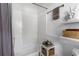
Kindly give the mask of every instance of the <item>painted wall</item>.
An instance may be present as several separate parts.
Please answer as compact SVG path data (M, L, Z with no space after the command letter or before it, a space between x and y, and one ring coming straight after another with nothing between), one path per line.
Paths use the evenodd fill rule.
M72 6L72 7L76 4L65 4L65 5L64 9L63 6L60 10L60 18L56 21L55 22L52 18L52 13L47 14L47 21L46 19L47 25L47 31L46 29L47 35L56 36L61 36L62 34L62 30L66 28L79 28L79 23L66 24L62 24L61 21L62 21L63 13L64 11L69 10L69 7L67 6ZM60 53L62 52L62 55L69 56L67 55L72 55L72 49L75 48L79 48L78 46L79 44L78 42L71 41L69 40L63 39L56 37L54 38L53 36L52 39L59 43L59 45L63 47L63 49L59 48L61 47L57 48L62 51ZM52 9L54 7L52 4ZM51 9L49 6L49 11ZM58 7L59 3L58 6L56 3L55 6L57 5ZM77 15L78 15L78 14L77 13Z
M45 11L47 9L44 9L35 5L31 4L32 3L28 4L29 3L25 4L12 4L12 23L13 27L12 25L13 32L13 36L14 44L15 55L29 55L30 53L30 56L32 52L33 53L39 50L40 42L43 38L45 34L46 26L46 19L44 18L46 18L45 14L46 16Z
M13 37L15 41L14 44L15 55L22 55L26 54L26 55L31 53L37 51L37 47L38 45L37 44L38 40L37 36L38 38L38 30L37 26L38 22L38 17L37 19L38 16L37 11L37 7L31 4L12 4L12 9L13 7L12 12L12 18L13 32Z
M39 7L38 8L38 33L39 45L39 47L41 43L44 39L45 41L46 31L46 9Z
M23 22L22 20L23 25L22 23L23 26L22 31L23 44L23 48L26 49L26 53L28 54L32 53L39 50L37 50L38 48L37 49L38 45L37 46L38 39L38 19L37 6L30 4L24 4L26 5L22 5L24 6L22 12L24 13L22 15L23 19L22 17Z
M22 40L23 42L22 37L22 9L21 8L23 7L20 7L20 4L12 4L12 32L13 36L14 46L15 55L17 55L17 53L20 53L20 50L21 52L23 47L22 46L23 43Z

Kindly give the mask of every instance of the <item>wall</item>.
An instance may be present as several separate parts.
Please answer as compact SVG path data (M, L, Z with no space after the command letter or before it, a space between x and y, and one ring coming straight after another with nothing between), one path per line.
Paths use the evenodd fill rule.
M26 48L27 54L28 54L38 51L38 47L37 49L38 45L37 43L38 41L38 19L37 6L36 6L32 4L24 4L26 5L23 4L24 7L23 8L22 12L24 13L22 15L23 19L22 17L23 23L22 21L23 25L22 23L23 27L22 32L23 44L25 50Z
M38 35L39 45L39 47L41 43L44 39L45 41L46 31L46 9L39 7L38 8Z
M37 47L38 45L37 44L38 40L37 36L38 38L38 27L37 29L38 21L38 17L37 19L38 16L37 11L37 7L31 4L12 4L12 23L13 27L12 25L13 29L12 27L13 31L13 39L15 40L14 45L15 56L16 55L27 55L36 51L37 51Z
M23 7L20 7L20 4L12 4L12 32L14 44L14 51L16 56L18 52L19 54L20 50L21 52L23 47L22 46L23 43L22 42L22 9L21 8Z
M59 39L60 38L53 37L56 35L57 36L61 34L59 34L60 28L59 30L59 25L60 25L62 24L58 21L54 21L52 18L52 12L49 13L45 15L47 16L46 19L46 30L47 38L51 40L51 43L52 41L55 46L55 49L56 55L60 56L63 55L63 51L61 43ZM54 4L51 6L48 7L50 8L46 11L48 12L53 9L56 8L56 7L62 5L60 4L56 4L58 3Z
M69 7L67 6L72 6L72 7L76 4L65 4L65 5L64 9L63 6L60 10L60 18L56 21L55 22L52 18L52 13L47 14L47 18L46 23L47 21L47 31L46 29L47 35L56 36L61 36L62 34L62 30L66 28L79 28L79 23L66 24L62 24L61 20L62 22L63 19L62 18L64 14L62 13L65 12L67 9L69 12ZM79 44L78 42L71 41L64 39L58 38L60 37L54 37L56 38L52 37L52 39L56 41L56 43L57 41L59 45L63 47L63 49L59 48L61 47L57 48L61 51L60 53L62 52L62 55L67 56L72 55L72 49L75 48L79 48L78 46ZM54 4L56 5L52 5L50 9L49 7L49 10L54 7L54 8L60 4ZM47 12L48 12L48 11L47 10ZM59 55L60 55L60 54L59 54Z
M73 48L78 48L79 50L79 43L77 41L73 41L64 39L65 40L61 39L62 41L61 42L63 47L63 51L64 55L72 55L72 52ZM66 28L78 28L79 30L79 23L74 23L70 24L65 24L61 25L61 31Z
M32 52L33 53L39 50L39 48L40 44L44 37L46 32L45 29L46 31L46 14L45 13L46 9L39 7L30 3L31 4L26 3L28 4L12 4L12 25L13 33L14 47L15 55L29 55L30 53L30 56Z

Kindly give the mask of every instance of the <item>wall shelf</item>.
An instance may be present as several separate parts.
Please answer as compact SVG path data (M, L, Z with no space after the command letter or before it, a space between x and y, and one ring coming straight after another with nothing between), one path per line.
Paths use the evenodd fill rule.
M62 23L78 23L79 21L79 20L75 19L76 20L73 19L68 20L70 21L66 21Z
M79 39L73 38L65 37L62 36L59 38L69 40L76 42L79 42Z
M57 38L61 39L65 40L63 39L68 40L76 42L79 42L79 39L66 37L63 36L51 35L49 33L48 37Z
M79 23L79 20L70 19L69 21L63 21L59 19L57 20L52 22L56 23L67 24L78 23Z

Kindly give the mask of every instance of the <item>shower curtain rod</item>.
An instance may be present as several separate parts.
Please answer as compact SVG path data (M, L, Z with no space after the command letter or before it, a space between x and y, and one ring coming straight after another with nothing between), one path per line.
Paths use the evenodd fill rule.
M35 5L36 5L45 9L49 9L48 8L40 5L36 3L31 3Z
M48 8L40 5L36 3L31 3L35 5L36 5L45 9L49 9ZM49 11L46 13L48 14L53 11L53 9ZM64 5L63 3L62 5L57 7L58 8L65 6Z
M61 6L55 7L58 8L65 6L64 5L63 3ZM49 11L46 13L48 14L53 11L53 9Z

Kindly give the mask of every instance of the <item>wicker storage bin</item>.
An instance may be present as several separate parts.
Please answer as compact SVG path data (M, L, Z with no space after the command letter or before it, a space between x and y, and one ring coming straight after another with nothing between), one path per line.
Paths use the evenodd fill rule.
M79 30L75 30L71 29L68 30L67 28L64 32L63 30L63 36L72 38L76 38L79 39Z

